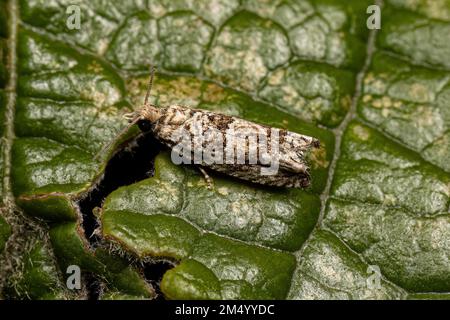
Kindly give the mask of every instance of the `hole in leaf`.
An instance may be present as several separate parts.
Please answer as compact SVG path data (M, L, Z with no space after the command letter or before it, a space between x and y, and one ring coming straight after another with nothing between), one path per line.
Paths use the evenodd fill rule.
M103 289L102 286L103 286L102 282L98 279L98 277L92 273L85 273L84 276L84 282L86 287L87 295L87 300L98 300Z
M156 300L165 300L163 293L161 292L160 285L163 276L168 270L172 269L175 265L171 262L161 260L163 261L156 261L148 262L144 263L143 269L145 278L147 282L151 284L155 290L156 294Z
M114 154L107 164L102 178L96 186L91 191L78 201L78 205L82 216L82 224L84 231L84 235L94 249L101 241L101 237L93 232L99 227L99 223L93 211L97 207L101 207L104 200L108 195L119 187L129 185L147 178L154 175L154 160L160 149L159 143L149 134L140 134L139 136L125 143L119 151ZM92 273L85 278L85 284L88 291L88 299L93 300L98 300L102 286L101 280Z
M101 206L105 198L112 192L120 187L129 185L147 178L153 175L154 171L154 160L160 149L158 142L149 134L142 134L134 139L126 143L123 148L116 153L109 161L105 169L104 175L101 181L84 197L80 199L78 203L83 219L84 234L94 248L100 239L94 232L99 226L96 216L93 213L94 208Z

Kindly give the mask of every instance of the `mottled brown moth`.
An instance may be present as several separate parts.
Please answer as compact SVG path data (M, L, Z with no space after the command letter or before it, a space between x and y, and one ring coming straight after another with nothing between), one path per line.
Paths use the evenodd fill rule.
M159 107L148 102L153 80L155 68L152 68L147 92L144 101L144 105L136 111L126 115L130 125L123 132L136 123L142 131L150 133L160 142L172 150L172 161L177 164L195 164L204 175L210 186L211 180L204 169L210 169L237 178L255 183L270 186L304 188L310 185L310 173L307 158L314 148L319 148L319 141L315 138L281 129L255 123L235 117L204 110L194 109L179 105L173 105L166 107Z

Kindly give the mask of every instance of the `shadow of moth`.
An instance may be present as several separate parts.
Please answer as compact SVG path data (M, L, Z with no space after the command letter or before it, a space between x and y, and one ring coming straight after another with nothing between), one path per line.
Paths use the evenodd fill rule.
M159 107L148 102L154 76L155 68L152 68L148 87L143 106L136 111L126 115L130 125L123 130L121 134L125 132L133 125L137 124L142 131L150 133L160 142L172 150L172 161L177 164L195 164L205 176L207 182L211 187L211 180L204 169L210 169L240 179L263 185L281 187L305 188L310 185L310 170L308 164L308 159L314 149L321 145L317 139L285 130L255 123L235 117L209 111L189 108L185 106L173 105L166 107Z

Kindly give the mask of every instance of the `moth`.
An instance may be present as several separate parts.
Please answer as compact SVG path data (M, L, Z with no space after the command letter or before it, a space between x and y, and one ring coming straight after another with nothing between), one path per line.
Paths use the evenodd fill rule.
M314 150L320 147L319 139L281 129L271 127L224 114L177 105L161 107L148 103L154 76L155 68L152 66L150 78L143 106L131 113L125 115L129 122L128 126L123 130L121 134L125 132L133 125L137 125L144 132L152 135L162 144L172 150L172 161L187 164L191 161L203 174L210 188L212 184L212 180L205 170L212 170L233 177L254 183L270 186L296 188L305 188L310 185L311 179L308 162Z

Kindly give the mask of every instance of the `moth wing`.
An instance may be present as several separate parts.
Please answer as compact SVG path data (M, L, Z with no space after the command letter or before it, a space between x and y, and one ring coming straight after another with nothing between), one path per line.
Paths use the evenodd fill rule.
M302 159L290 157L292 158L287 159L285 156L281 157L279 162L279 166L281 170L295 173L302 173L306 174L309 172L309 168L305 161Z
M300 173L309 174L309 167L307 162L305 158L306 154L310 152L312 148L316 148L319 146L319 142L317 139L307 136L288 131L285 132L284 139L280 141L279 150L279 161L280 169L291 172L296 173Z

